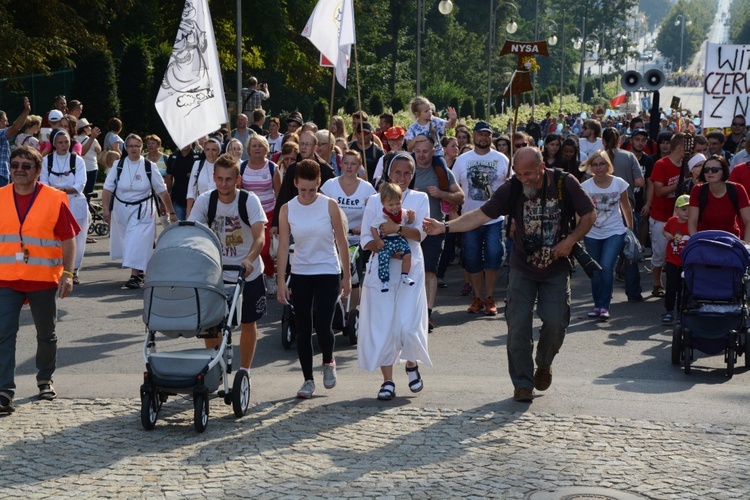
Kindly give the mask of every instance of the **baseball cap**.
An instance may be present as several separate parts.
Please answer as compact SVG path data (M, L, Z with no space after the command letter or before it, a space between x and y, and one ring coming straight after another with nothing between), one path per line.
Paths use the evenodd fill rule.
M476 123L474 128L474 132L488 132L493 133L493 130L489 123L488 123L484 121L480 121Z
M683 194L676 199L675 206L677 208L681 208L689 205L690 201L690 197L689 195Z
M361 122L357 127L356 133L361 133L362 131L370 133L372 132L372 127L370 123L368 122Z
M691 157L689 161L688 162L689 169L693 170L692 169L702 163L706 161L706 159L705 155L699 153Z
M49 111L48 117L48 121L52 122L56 122L60 121L63 117L64 116L62 112L56 109Z
M631 137L635 137L637 135L641 134L646 136L647 138L649 135L648 131L642 128L637 128L639 129L636 129L632 132Z
M400 126L393 126L388 129L383 133L386 139L394 140L399 138L404 137L406 132L404 128Z

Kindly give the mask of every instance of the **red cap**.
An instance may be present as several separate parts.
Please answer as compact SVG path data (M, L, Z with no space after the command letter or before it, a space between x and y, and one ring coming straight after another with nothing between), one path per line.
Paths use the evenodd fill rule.
M405 136L406 131L403 127L399 126L390 127L390 128L384 132L386 139L394 140Z

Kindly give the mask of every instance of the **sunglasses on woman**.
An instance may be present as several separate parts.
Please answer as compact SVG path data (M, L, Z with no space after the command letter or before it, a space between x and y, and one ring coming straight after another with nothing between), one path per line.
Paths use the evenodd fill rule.
M704 167L703 170L704 172L709 173L718 173L722 171L723 170L722 167Z
M17 163L13 162L9 164L11 170L21 169L25 171L30 171L34 166L33 164L27 163Z

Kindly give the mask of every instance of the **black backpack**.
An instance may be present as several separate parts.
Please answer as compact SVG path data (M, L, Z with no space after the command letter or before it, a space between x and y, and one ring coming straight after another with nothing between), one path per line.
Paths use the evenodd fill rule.
M116 169L115 188L110 199L110 204L109 209L112 210L115 198L116 198L116 193L126 157L122 157L118 162ZM152 162L144 158L145 169L149 184L151 184L152 166ZM149 196L141 200L134 202L126 202L120 201L126 205L134 205L142 203L156 196L152 188Z
M702 221L702 215L709 199L709 187L708 183L701 184L699 195L699 211L698 222ZM733 182L726 182L727 194L734 208L735 213L739 215L739 205L736 187Z
M564 234L568 234L576 226L575 217L575 210L570 195L564 185L566 177L572 174L558 168L554 168L554 184L557 188L558 196L557 194L558 203L561 209L561 227ZM515 207L523 193L523 184L514 176L509 181L511 184L507 207L508 213L511 217L515 217L516 212ZM510 230L510 224L506 224L506 231ZM516 223L521 223L521 221L516 221Z
M250 227L249 216L247 210L247 201L250 194L246 191L241 189L239 190L238 209L240 218L246 226ZM210 192L207 219L207 225L210 227L215 219L218 203L218 190L214 190Z
M54 151L47 156L47 165L48 175L54 175L61 176L66 174L62 173L52 172L53 164L53 159ZM72 174L75 175L76 171L76 160L77 154L71 151L70 154L70 169Z

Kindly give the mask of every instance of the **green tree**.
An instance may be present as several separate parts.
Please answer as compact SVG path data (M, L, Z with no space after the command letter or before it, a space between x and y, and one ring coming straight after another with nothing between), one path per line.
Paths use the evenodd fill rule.
M329 102L327 99L320 97L315 103L313 107L312 117L312 121L321 129L326 128L329 121Z
M466 118L474 115L474 104L472 98L466 98L462 103L460 109L459 116L462 118Z
M119 81L119 93L121 105L121 118L123 122L123 128L126 133L134 132L143 135L149 132L149 111L154 105L156 95L153 95L151 57L150 50L146 41L143 37L137 37L127 43L120 62Z
M379 92L375 91L377 92L373 92L369 100L368 107L368 113L374 116L382 114L384 111L384 106L382 98Z
M106 134L107 128L107 123L110 118L120 116L120 110L118 92L118 83L114 60L109 50L97 48L90 48L77 53L75 60L76 67L73 88L73 94L85 104L85 116L89 121L97 126Z

